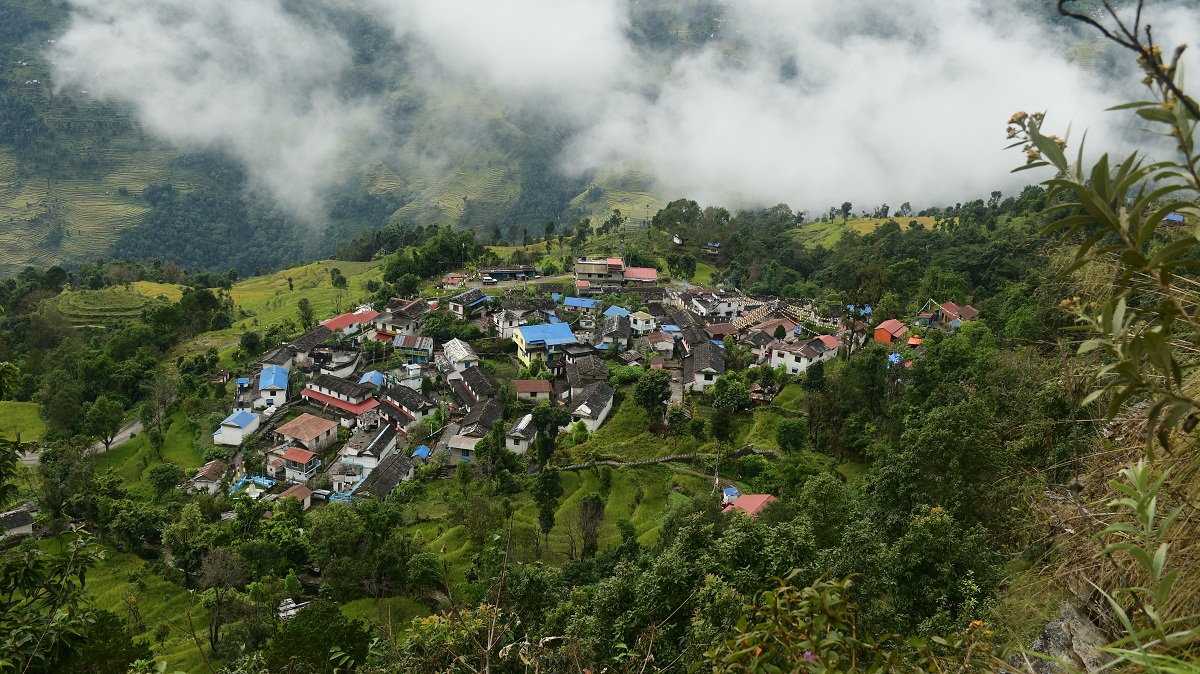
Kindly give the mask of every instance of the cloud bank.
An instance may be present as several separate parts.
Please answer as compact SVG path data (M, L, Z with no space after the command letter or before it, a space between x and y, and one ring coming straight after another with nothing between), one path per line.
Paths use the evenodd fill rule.
M687 49L651 49L635 37L645 0L361 0L356 10L371 14L411 50L419 74L482 85L515 108L569 130L560 168L575 175L634 164L651 172L663 197L689 196L705 203L748 206L784 203L820 211L833 203L934 205L977 198L997 188L1010 192L1031 178L1008 174L1022 157L1005 151L1005 122L1015 110L1049 110L1048 126L1089 130L1089 145L1122 152L1142 139L1125 117L1102 110L1130 96L1126 77L1115 84L1067 59L1067 48L1081 39L1007 4L973 0L806 0L746 0L720 5L716 20L703 24L711 37L692 35ZM384 137L384 98L345 100L336 81L351 65L351 50L339 34L308 13L302 18L276 0L79 0L70 27L54 48L60 75L100 96L132 103L149 129L179 143L223 147L242 159L261 183L287 200L311 208L333 176L335 159L356 141ZM1197 22L1193 13L1179 12L1178 25Z

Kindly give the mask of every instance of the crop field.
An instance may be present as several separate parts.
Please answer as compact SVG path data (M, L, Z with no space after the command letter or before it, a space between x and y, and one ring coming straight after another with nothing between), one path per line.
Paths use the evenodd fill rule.
M32 402L0 401L0 438L11 440L15 439L18 434L23 442L40 440L46 430L46 423L40 418L39 406Z
M861 234L869 233L890 220L894 220L906 228L909 222L915 221L928 228L933 226L935 219L931 216L909 216L882 219L878 218L855 218L845 222L841 220L815 221L806 223L793 230L793 236L796 241L811 246L821 245L827 248L835 244L845 232L852 229Z
M583 217L591 217L593 222L602 221L608 218L614 209L618 209L628 218L631 224L641 225L643 220L648 221L665 203L652 193L653 179L649 173L636 168L632 168L622 171L612 171L601 174L580 194L570 201L571 206L583 213Z
M107 321L116 321L127 320L139 317L144 308L158 301L139 292L122 288L106 288L98 290L81 290L64 292L50 300L53 306L70 321L78 325L91 325L102 324Z
M282 271L266 276L252 278L234 284L231 292L236 308L248 312L250 316L234 324L240 330L261 329L290 320L297 321L297 304L301 298L308 298L313 307L318 321L352 310L371 298L364 286L368 280L381 278L382 272L379 262L324 261ZM348 280L347 288L333 288L328 270L337 267ZM293 291L288 289L288 278L292 278Z
M149 281L138 281L130 284L131 289L136 292L147 297L154 298L161 296L165 296L168 300L173 302L181 299L183 292L183 286L175 284L168 284Z

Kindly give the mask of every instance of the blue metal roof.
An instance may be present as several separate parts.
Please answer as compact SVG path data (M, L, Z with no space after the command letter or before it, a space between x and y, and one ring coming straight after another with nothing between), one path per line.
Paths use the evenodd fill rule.
M1181 213L1173 212L1164 217L1163 220L1167 222L1184 222L1184 217Z
M681 332L681 328L679 326L670 324L662 325L662 332Z
M723 493L728 496L733 496L735 497L740 495L739 490L735 487L728 487L723 489Z
M431 449L425 445L421 445L413 451L412 456L419 457L424 460L428 459Z
M241 377L236 379L236 383L239 387L248 385L250 383L250 379L247 377Z
M372 370L362 375L358 383L360 384L369 383L377 387L382 387L386 378L384 376L380 371Z
M628 310L622 307L614 305L605 310L603 313L604 316L627 316L631 313Z
M549 346L574 343L578 342L567 323L549 323L529 326L522 326L515 329L526 343L543 343Z
M873 312L872 307L868 305L864 305L861 309L860 313L864 316L870 316ZM851 312L854 312L856 309L855 305L847 305L846 309Z
M549 316L549 323L554 324L563 322L561 320L555 316Z
M259 390L270 389L286 390L288 385L288 371L280 366L272 365L264 368L260 375L259 382Z
M900 354L893 353L888 356L889 363L895 364L900 362L901 358Z
M560 293L552 293L551 295L551 299L556 302L560 301L562 299L563 295Z
M231 424L241 428L246 428L257 419L259 415L243 410L234 413L222 421L222 425Z
M600 303L596 300L574 297L569 297L564 300L564 305L568 307L573 307L591 309L595 308Z

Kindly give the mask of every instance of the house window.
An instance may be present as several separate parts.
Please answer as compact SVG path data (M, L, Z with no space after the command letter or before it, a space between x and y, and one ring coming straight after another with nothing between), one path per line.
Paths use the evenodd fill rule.
M705 374L704 377L705 381L713 381L713 375L711 374Z
M471 450L465 449L461 449L461 459L469 461L470 459L470 454Z

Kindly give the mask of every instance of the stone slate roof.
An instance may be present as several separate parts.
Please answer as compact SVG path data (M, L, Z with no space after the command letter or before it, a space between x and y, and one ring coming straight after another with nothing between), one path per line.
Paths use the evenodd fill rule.
M386 499L391 492L403 479L413 467L412 459L403 450L392 454L375 467L355 491L356 495L370 496L380 500Z
M455 296L450 299L451 304L452 303L464 305L469 305L485 296L482 290L475 288L466 291Z
M497 400L490 399L472 407L470 411L464 418L461 424L460 435L468 435L474 437L483 437L490 433L494 422L503 418L505 407L503 403Z
M536 292L544 294L563 294L566 287L566 285L561 283L535 283Z
M493 375L485 368L476 366L468 368L462 372L462 379L475 396L479 398L483 398L498 392L500 388L499 383Z
M380 396L386 401L392 402L409 410L416 411L423 409L434 407L434 403L429 400L419 392L406 386L398 385L384 391Z
M588 386L572 401L571 410L573 416L584 416L591 419L597 418L602 410L607 406L614 396L614 390L606 382L597 382ZM588 408L586 413L580 410L584 407Z
M562 348L563 353L573 358L581 357L589 355L597 355L597 350L593 345L581 343L566 344Z
M632 333L631 324L628 316L613 315L605 318L602 323L596 331L593 339L593 343L603 343L603 337L611 337L618 340L623 339L627 339Z
M319 387L330 390L353 399L363 399L371 396L374 391L373 388L323 373L315 376L309 383L309 387Z
M622 288L621 294L631 294L640 296L646 303L657 302L662 302L665 297L666 288L662 286L631 286Z
M667 309L666 315L668 324L672 324L682 328L704 325L704 321L691 311L675 308Z
M536 311L554 311L556 308L556 304L552 299L546 298L526 298L523 297L504 301L501 305L503 309L511 311L525 312Z
M414 300L397 298L392 298L387 305L387 309L390 314L411 319L416 318L426 313L430 310L430 306L428 302L419 298Z
M571 387L580 386L589 381L607 380L609 376L609 370L606 362L597 356L590 355L579 359L573 363L567 364L566 369L567 380Z
M285 346L277 348L265 357L261 362L265 365L283 365L290 362L295 356L295 353L289 348Z
M706 341L693 349L691 357L693 372L698 372L711 369L718 375L724 374L726 370L724 354L723 350L710 342Z
M763 348L768 346L775 340L774 336L763 331L759 330L753 330L743 340L755 346Z
M20 508L2 513L0 513L0 530L11 530L32 524L34 519L31 513L24 508Z
M682 339L690 348L694 349L701 344L710 343L711 338L705 330L698 327L687 327L682 330Z
M300 337L290 342L289 345L293 351L300 353L308 352L333 337L334 333L327 326L319 325Z
M480 359L468 342L455 338L443 344L443 349L446 356L453 362L461 362L467 360L478 360Z

